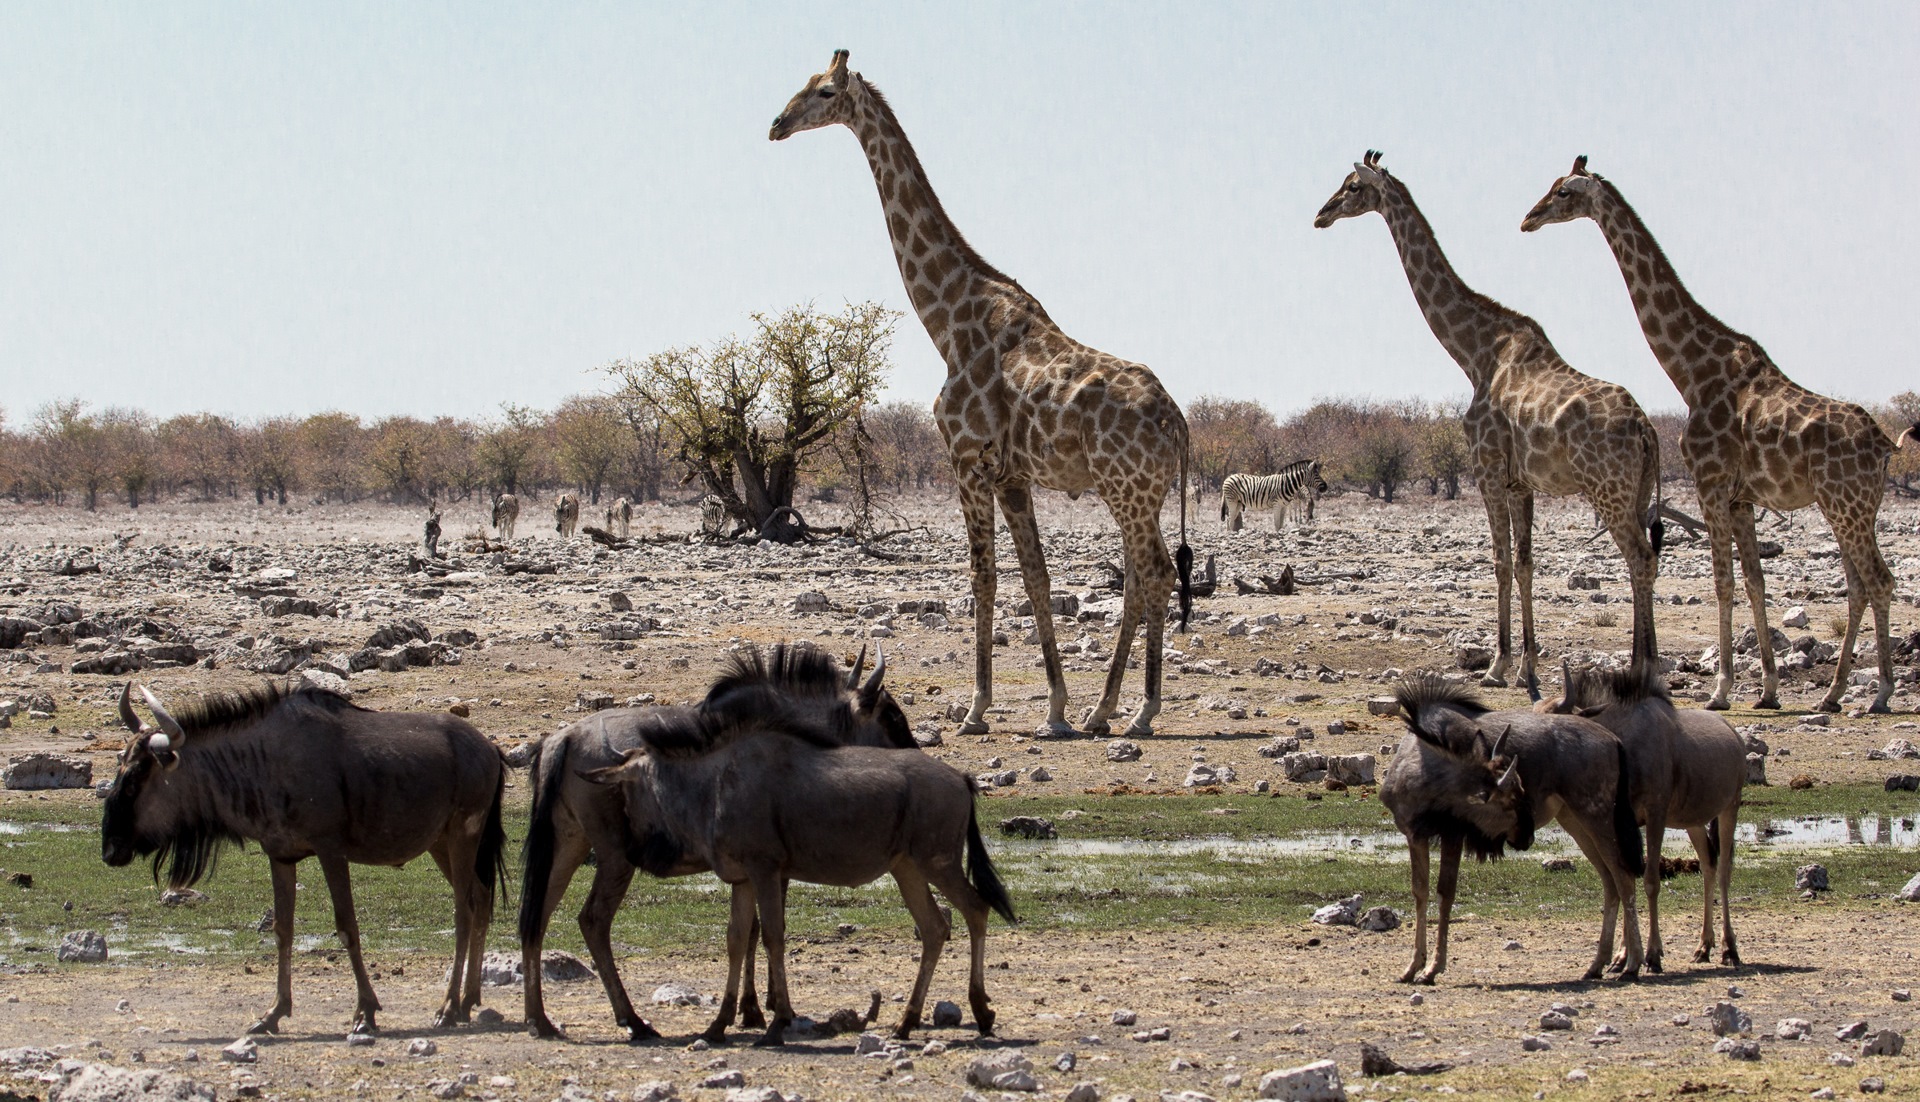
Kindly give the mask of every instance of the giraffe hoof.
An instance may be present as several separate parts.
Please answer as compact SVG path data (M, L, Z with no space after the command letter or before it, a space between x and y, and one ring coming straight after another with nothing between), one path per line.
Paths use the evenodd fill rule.
M1104 736L1111 733L1110 723L1105 719L1088 719L1083 725L1084 732L1090 736Z
M989 733L989 725L982 719L971 719L964 722L957 732L963 735L979 735Z
M1867 709L1868 714L1890 714L1890 709L1887 702L1882 700L1876 700L1871 703Z
M1509 686L1507 680L1503 677L1497 676L1490 673L1482 677L1479 684L1484 687L1504 688Z
M1837 700L1829 699L1825 699L1815 706L1816 711L1832 713L1837 713L1841 710L1840 705Z
M1769 695L1761 698L1755 705L1755 709L1772 710L1777 710L1781 707L1777 695Z
M1708 700L1708 702L1702 706L1707 710L1723 711L1730 709L1730 704L1727 700L1721 699Z

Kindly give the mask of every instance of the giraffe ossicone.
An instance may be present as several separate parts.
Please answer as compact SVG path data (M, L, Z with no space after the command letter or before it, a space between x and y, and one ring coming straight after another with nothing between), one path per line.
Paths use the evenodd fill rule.
M866 153L905 290L948 370L933 412L953 464L968 535L975 627L975 693L961 732L984 733L992 689L996 506L1005 517L1029 600L1050 686L1046 730L1066 734L1067 689L1050 610L1051 587L1030 491L1035 485L1074 494L1096 490L1119 526L1125 570L1123 609L1103 694L1083 723L1089 733L1105 733L1117 708L1134 635L1144 622L1144 700L1127 728L1130 734L1148 734L1161 706L1162 657L1169 598L1178 575L1183 626L1190 604L1191 552L1185 541L1188 430L1185 417L1150 369L1084 346L1063 333L1036 298L973 250L947 215L893 110L876 88L848 68L848 50L837 50L826 71L810 77L768 128L771 141L834 124L849 127ZM1171 562L1159 521L1165 497L1180 482L1181 545Z

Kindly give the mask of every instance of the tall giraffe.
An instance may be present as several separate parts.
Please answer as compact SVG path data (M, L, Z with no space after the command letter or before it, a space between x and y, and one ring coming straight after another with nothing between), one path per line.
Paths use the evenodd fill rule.
M1613 184L1587 171L1582 155L1522 220L1522 231L1585 217L1596 221L1615 255L1649 346L1690 410L1681 443L1682 456L1692 474L1709 534L1719 612L1719 670L1709 709L1726 709L1733 686L1732 651L1733 549L1737 549L1757 635L1763 676L1759 708L1779 708L1777 675L1766 616L1764 583L1754 526L1754 506L1784 511L1818 503L1840 546L1848 588L1849 620L1835 675L1821 710L1836 711L1849 679L1858 627L1868 603L1874 609L1880 681L1870 712L1885 712L1894 686L1889 642L1892 575L1878 547L1875 526L1891 453L1910 435L1920 436L1920 423L1893 440L1862 407L1810 392L1790 381L1753 339L1726 326L1693 300L1649 230Z
M1652 601L1662 525L1648 513L1659 473L1658 438L1648 418L1625 388L1577 372L1559 356L1536 321L1470 289L1452 268L1406 186L1380 165L1378 152L1369 151L1315 218L1316 228L1375 210L1387 221L1420 309L1437 339L1465 372L1474 390L1463 423L1493 536L1498 592L1498 655L1482 684L1502 686L1511 662L1511 601L1517 551L1523 646L1519 679L1534 700L1539 700L1532 604L1532 520L1534 494L1583 494L1603 520L1628 564L1633 599L1632 660L1637 668L1657 655Z
M1183 628L1190 605L1191 552L1185 542L1188 429L1184 416L1150 369L1087 347L1065 335L1034 296L975 253L945 212L891 107L876 88L847 67L849 51L838 50L826 72L812 76L773 122L768 136L776 142L803 131L840 123L853 131L867 154L906 291L949 372L933 411L955 471L969 541L976 638L975 693L961 732L984 733L992 692L996 503L1005 516L1034 616L1049 685L1048 730L1067 733L1067 690L1050 613L1050 582L1029 490L1036 485L1069 493L1096 490L1120 527L1126 574L1122 617L1103 696L1084 721L1088 733L1106 733L1117 707L1135 629L1145 617L1145 698L1127 733L1146 735L1161 707L1162 651L1169 596L1176 576L1159 526L1163 503L1176 478L1181 482L1178 564Z

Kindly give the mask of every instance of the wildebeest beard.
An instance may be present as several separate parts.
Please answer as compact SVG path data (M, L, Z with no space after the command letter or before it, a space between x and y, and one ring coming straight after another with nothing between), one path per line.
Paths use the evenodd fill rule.
M658 827L653 827L644 836L629 842L627 855L630 862L636 867L656 877L667 877L675 874L687 854L684 848L672 834Z
M1444 809L1430 809L1417 815L1411 824L1412 837L1460 839L1478 861L1497 860L1504 856L1506 848L1510 845L1516 850L1528 850L1533 842L1536 826L1530 801L1523 794L1515 810L1518 821L1510 836L1490 835L1470 821Z

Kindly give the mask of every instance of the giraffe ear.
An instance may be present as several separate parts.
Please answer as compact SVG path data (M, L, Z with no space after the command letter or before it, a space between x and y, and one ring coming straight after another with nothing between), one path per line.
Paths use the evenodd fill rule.
M848 63L850 52L846 49L839 49L834 52L827 74L836 86L845 84L848 73Z

